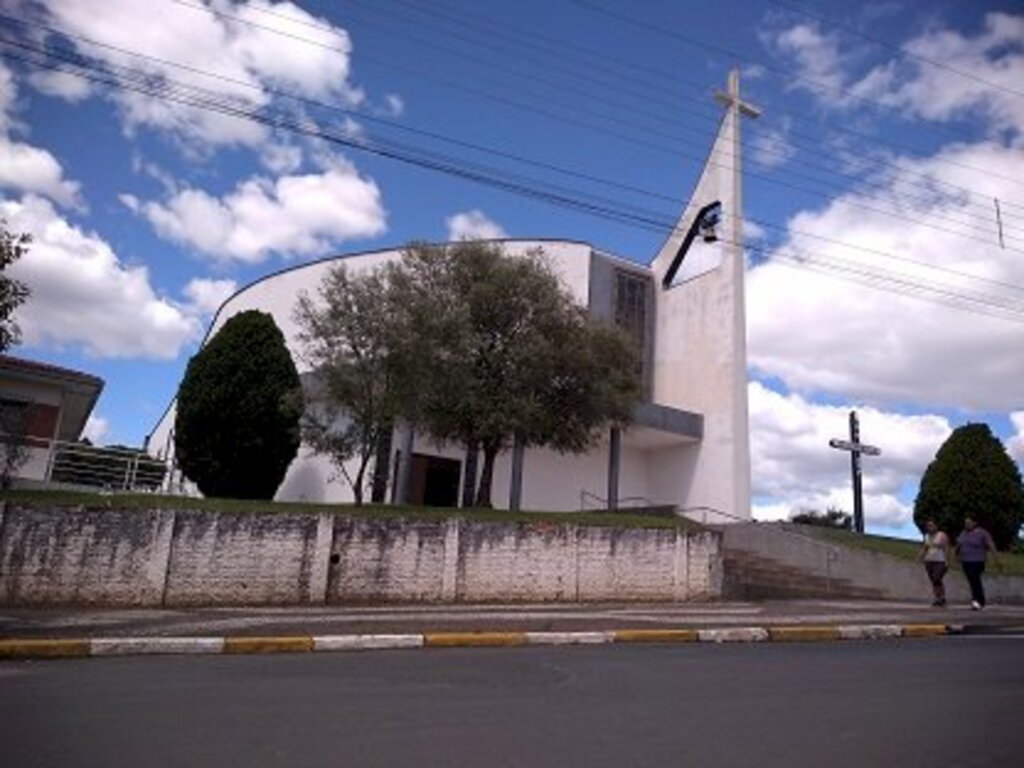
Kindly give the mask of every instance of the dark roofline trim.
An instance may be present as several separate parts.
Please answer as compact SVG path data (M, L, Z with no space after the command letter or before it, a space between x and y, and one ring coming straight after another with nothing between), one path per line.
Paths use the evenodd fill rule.
M323 257L285 268L267 274L238 289L221 303L211 320L200 346L204 345L208 339L210 330L214 327L224 307L232 301L254 287L282 275L333 261L340 261L356 257L404 251L408 244L401 246L366 250ZM546 238L494 238L473 241L488 243L508 243L527 242L550 243L565 243L585 246L593 250L593 246L589 242L572 239ZM460 241L444 241L440 242L424 242L423 244L432 247L457 245Z
M47 363L5 355L0 355L0 369L39 375L50 378L55 378L96 386L102 389L105 383L103 379L95 375Z

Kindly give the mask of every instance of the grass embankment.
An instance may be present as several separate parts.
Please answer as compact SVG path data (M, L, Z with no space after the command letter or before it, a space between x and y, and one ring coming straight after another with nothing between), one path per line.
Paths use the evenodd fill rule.
M843 545L881 553L907 560L915 561L920 551L920 544L913 541L869 534L859 535L849 531L804 525L801 530L823 538L829 539ZM989 573L1012 575L1024 575L1024 554L1015 552L1000 552L997 556L995 565L989 564Z
M680 528L703 529L701 525L685 519L618 512L575 512L511 511L479 508L413 507L409 506L332 504L295 502L283 502L122 493L105 494L67 491L13 490L0 493L0 501L27 506L83 507L87 509L152 509L203 510L215 512L259 514L324 513L382 519L401 518L416 520L443 520L456 517L477 521L501 523L539 523L557 525L571 524L604 527L633 528Z

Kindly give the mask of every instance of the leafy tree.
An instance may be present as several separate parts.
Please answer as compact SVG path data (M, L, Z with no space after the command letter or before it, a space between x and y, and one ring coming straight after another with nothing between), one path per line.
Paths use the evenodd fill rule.
M490 507L494 462L498 453L516 438L524 445L545 445L562 452L582 452L592 445L610 424L626 425L639 391L635 345L623 331L595 319L565 291L539 251L523 257L510 257L494 244L468 241L449 246L411 245L400 264L391 271L392 305L407 329L394 334L395 369L403 415L436 439L480 446L484 458L476 499L477 506Z
M364 275L351 275L342 264L331 270L319 287L317 301L306 295L300 297L295 313L304 349L302 355L316 373L316 383L302 421L302 437L316 452L329 456L351 486L357 506L363 503L366 470L379 445L390 437L396 412L390 337L395 329L386 273L380 270ZM347 463L357 458L355 472L350 471Z
M29 289L25 284L4 274L7 268L27 253L31 237L27 234L14 234L7 229L5 220L0 219L0 354L18 342L20 335L19 328L11 316L13 312L29 296Z
M997 547L1003 549L1009 547L1017 536L1024 521L1024 489L1019 469L986 424L974 423L957 428L940 448L922 478L914 509L914 521L921 529L927 519L934 519L940 528L955 536L962 530L964 517L969 514L991 534Z
M10 489L18 472L31 456L32 445L28 439L28 432L32 403L9 400L0 400L0 489Z
M824 514L814 510L803 510L791 516L790 521L796 523L845 530L852 530L853 526L852 516L840 509L830 507Z
M299 447L299 421L302 409L299 377L282 335L270 314L252 310L237 314L227 321L218 333L189 361L178 395L174 437L178 464L204 495L237 498L272 499Z

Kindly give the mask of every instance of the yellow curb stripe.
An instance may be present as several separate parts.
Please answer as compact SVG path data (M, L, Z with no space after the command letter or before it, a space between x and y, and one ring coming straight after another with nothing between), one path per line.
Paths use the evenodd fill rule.
M85 657L90 655L90 644L88 640L74 639L24 639L20 640L0 640L0 659L25 658L48 658Z
M239 654L256 653L304 652L314 650L314 639L310 636L291 636L287 637L224 637L224 644L223 653L235 653Z
M522 646L527 644L527 636L525 632L439 632L437 633L424 633L423 638L425 647L499 647Z
M686 629L623 629L612 631L613 641L617 643L641 643L645 642L662 643L698 642L698 630Z
M838 626L819 626L795 625L793 626L768 627L769 639L774 642L795 642L818 641L837 640L841 638L841 632Z
M902 633L904 637L929 637L947 634L947 626L940 624L916 624L914 625L904 625L902 628Z

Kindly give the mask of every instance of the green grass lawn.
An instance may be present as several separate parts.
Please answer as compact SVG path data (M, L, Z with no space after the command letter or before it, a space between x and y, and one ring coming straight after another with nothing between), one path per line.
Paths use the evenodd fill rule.
M878 552L907 560L916 560L920 549L920 543L906 540L869 534L859 535L849 531L806 525L799 528L802 532L828 539L847 546ZM990 561L989 572L1011 575L1024 575L1024 554L1015 552L999 552L995 566Z
M609 512L556 512L530 511L510 512L505 510L394 506L369 504L359 507L349 504L329 504L196 498L192 497L118 493L107 494L61 491L13 490L0 492L0 501L29 506L83 507L89 509L152 509L205 510L219 512L265 514L300 513L325 513L373 518L404 518L416 520L440 520L457 517L484 522L570 524L606 527L641 528L678 528L703 529L700 525L684 518Z

